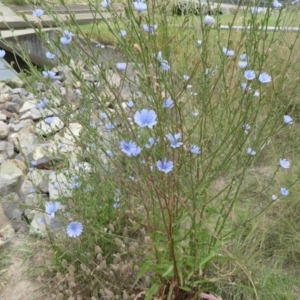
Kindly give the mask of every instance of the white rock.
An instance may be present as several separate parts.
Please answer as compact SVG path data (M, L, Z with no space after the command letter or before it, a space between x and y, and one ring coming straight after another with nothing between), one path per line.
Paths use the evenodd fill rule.
M9 128L7 124L2 121L0 121L0 139L4 139L8 136L9 132Z
M33 151L33 150L36 146L34 145L39 144L39 140L38 136L34 133L34 125L30 123L31 124L27 124L23 129L16 133L10 134L8 141L13 143L15 148L22 151L24 154L28 154Z
M4 114L0 112L0 121L6 121L7 120L7 116Z
M0 169L0 196L4 196L9 194L10 193L18 193L25 178L21 169L14 161L6 161L1 164Z
M53 122L50 124L47 123L43 120L41 121L37 124L36 125L35 131L37 135L47 135L52 134L60 130L64 127L64 124L62 120L57 117L53 117Z
M53 171L50 173L49 180L48 188L49 192L49 199L51 200L55 200L61 197L70 197L72 194L72 190L68 188L69 183L70 183L68 179L64 173L57 173ZM59 186L56 185L58 184Z
M11 101L12 99L12 95L8 93L0 93L0 103L5 103L7 101ZM9 86L8 88L10 89Z
M22 106L19 111L20 116L21 116L29 111L33 108L35 108L35 107L38 102L35 98L34 100L28 101L25 102Z
M15 232L13 228L10 224L6 224L4 227L0 228L0 248L5 246L9 244L13 238L15 234Z

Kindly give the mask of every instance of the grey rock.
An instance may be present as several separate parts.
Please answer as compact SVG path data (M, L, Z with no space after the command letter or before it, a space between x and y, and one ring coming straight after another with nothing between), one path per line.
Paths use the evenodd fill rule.
M6 93L2 92L4 93L0 93L0 103L4 103L8 101L11 101L12 99L12 95L10 93Z
M5 109L10 112L17 113L18 113L21 106L17 103L10 102L6 102L5 105Z
M4 227L0 228L0 248L4 248L4 247L9 245L10 244L12 240L15 235L15 231L11 225L10 224L6 224Z
M28 218L31 219L30 214L31 211L36 208L39 207L40 203L40 199L38 195L39 194L33 193L26 195L24 202L27 207L26 207L25 211L25 215L30 217Z
M7 111L4 107L2 110L1 108L1 113L5 115L8 119L11 118L12 113Z
M31 189L34 188L34 185L32 181L28 178L29 176L29 174L22 184L21 188L19 193L22 198L24 198L31 194Z
M38 102L35 98L35 100L25 101L19 111L20 116L21 116L32 109L33 107L34 109Z
M49 154L47 150L48 144L37 145L36 147L32 152L28 154L28 160L31 161L36 161L36 163L35 168L40 169L48 169L50 168L52 164L50 158L49 159Z
M11 90L11 93L14 94L18 94L24 96L28 96L29 93L26 89L22 88L15 88Z
M9 194L10 193L18 193L25 178L22 170L19 165L17 165L15 161L11 160L6 160L8 161L3 162L0 167L0 196L4 196Z
M59 118L57 117L53 117L53 122L50 124L47 123L43 120L36 124L35 133L40 136L46 136L54 133L61 130L64 126L64 125L63 121Z
M18 77L15 77L11 79L6 83L9 87L14 88L22 88L24 86L24 82Z
M2 121L0 121L0 139L4 139L8 136L9 132L9 128L7 124Z
M9 128L7 124L6 124L2 121L0 121L0 139L2 140L6 138L8 136L9 132Z
M50 224L50 216L42 212L38 211L31 211L29 214L32 219L30 226L29 234L32 235L37 235L43 238L47 237L47 225Z
M29 124L34 124L34 122L33 121L29 119L30 120L26 120L16 121L13 123L11 123L8 125L11 132L17 132L21 130Z
M79 106L80 99L76 93L75 90L68 88L70 89L67 89L64 95L64 98L73 109L77 109Z
M5 215L10 221L10 222L14 228L15 224L18 229L20 222L22 222L23 216L22 218L23 211L20 207L19 203L20 199L16 193L11 193L2 198L2 203L1 205L3 209L3 211Z
M31 211L30 214L32 217L32 221L30 225L30 229L29 234L32 235L37 235L43 238L47 237L48 234L55 236L65 230L60 221L56 218L50 218L50 215L47 214L39 211Z
M40 82L36 83L33 83L32 86L34 89L35 90L39 92L46 92L46 87L44 83L39 83Z
M7 120L7 116L1 112L0 113L0 121L6 122L5 121Z
M11 92L11 88L3 82L0 82L0 94L7 93Z
M15 149L19 151L21 151L26 155L33 151L37 144L39 144L39 140L38 136L34 133L35 127L32 123L28 124L18 132L10 134L8 141L14 144Z
M72 195L72 191L68 188L69 183L70 183L68 179L64 173L57 173L53 171L50 173L49 180L49 186L48 184L49 192L49 199L51 200L55 200L61 197L69 197Z
M14 156L14 148L13 144L5 141L0 141L0 164L2 164L6 159L11 158Z

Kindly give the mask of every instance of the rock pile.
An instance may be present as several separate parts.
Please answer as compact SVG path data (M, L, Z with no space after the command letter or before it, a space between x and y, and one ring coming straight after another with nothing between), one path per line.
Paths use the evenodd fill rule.
M67 196L71 194L69 179L80 169L88 172L91 168L87 161L78 161L78 154L79 148L76 142L83 128L81 124L76 121L76 117L68 118L64 114L65 110L64 103L72 108L75 116L79 108L82 97L80 90L80 83L73 83L67 67L59 65L55 70L59 75L56 79L51 81L51 89L56 89L62 97L63 101L52 94L43 83L33 83L32 85L38 96L26 90L22 81L18 78L7 83L0 83L0 212L1 216L2 210L10 222L11 228L0 228L0 248L12 235L10 229L27 231L31 234L46 235L49 228L58 232L62 227L57 221L37 208L44 206L43 202L56 200L61 196ZM121 88L122 74L110 71L109 77L110 85L120 86L119 96L121 92L123 99L129 99L132 95L132 88L123 83ZM98 87L93 77L89 72L83 73L86 83ZM109 133L109 129L103 123L100 127L102 137ZM67 154L69 162L64 165L61 158L57 153ZM62 167L54 170L53 166L62 163ZM95 107L99 119L100 107ZM5 237L5 232L9 233L9 237ZM129 77L133 78L133 71ZM68 172L69 176L66 175L66 167ZM103 160L108 159L103 155ZM51 99L51 107L48 99Z

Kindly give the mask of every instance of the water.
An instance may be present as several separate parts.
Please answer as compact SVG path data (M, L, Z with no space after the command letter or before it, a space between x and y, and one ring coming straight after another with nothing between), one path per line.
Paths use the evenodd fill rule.
M15 77L18 76L16 72L11 70L6 67L7 63L1 59L0 60L0 81L7 80Z

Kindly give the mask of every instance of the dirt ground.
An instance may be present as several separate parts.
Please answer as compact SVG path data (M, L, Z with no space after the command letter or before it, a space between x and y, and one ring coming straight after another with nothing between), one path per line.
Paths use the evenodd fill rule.
M0 249L0 300L49 300L53 299L49 286L51 288L49 272L46 266L51 265L49 249L45 241L30 237L26 234L16 234L8 245Z

